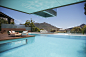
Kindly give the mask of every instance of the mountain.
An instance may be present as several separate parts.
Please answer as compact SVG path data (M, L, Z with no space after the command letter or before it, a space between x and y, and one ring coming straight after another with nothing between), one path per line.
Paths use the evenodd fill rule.
M48 31L51 31L53 29L57 30L57 27L54 26L45 22L43 23L34 23L34 25L40 29L44 29Z
M86 25L86 24L85 24L81 24L79 27L83 28L84 25Z
M80 24L82 25L76 26L75 27L77 27L83 28L84 25L86 25L86 24ZM70 29L75 28L73 27L69 28L65 30L72 30Z

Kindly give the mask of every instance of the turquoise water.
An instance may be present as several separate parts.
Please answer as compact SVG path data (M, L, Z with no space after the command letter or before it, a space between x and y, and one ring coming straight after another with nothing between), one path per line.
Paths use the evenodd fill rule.
M15 48L4 52L0 53L0 57L86 57L86 36L75 36L61 35L53 35L39 34L33 34L36 35L33 42L33 38L31 42L31 38L28 39L28 44Z

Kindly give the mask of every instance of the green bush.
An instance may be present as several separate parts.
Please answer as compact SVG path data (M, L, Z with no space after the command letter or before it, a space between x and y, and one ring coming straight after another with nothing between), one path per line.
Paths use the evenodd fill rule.
M83 30L79 27L74 27L73 30L72 28L70 32L73 33L81 33L82 31Z
M9 23L12 24L14 24L14 22Z
M40 32L40 29L36 27L33 27L32 30L32 32Z
M49 32L56 32L56 30L52 30Z
M2 18L0 18L0 32L1 30L1 24L8 24L8 21L7 21Z
M86 33L86 25L84 25L82 29L82 32L83 34Z
M27 27L31 27L31 31L34 32L40 32L40 29L36 27L35 28L34 21L32 19L31 20L27 20L24 25Z

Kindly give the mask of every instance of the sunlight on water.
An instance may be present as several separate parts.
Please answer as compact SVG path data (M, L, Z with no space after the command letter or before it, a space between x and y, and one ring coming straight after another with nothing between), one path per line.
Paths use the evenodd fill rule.
M56 35L69 35L66 33L56 33L58 34L53 34Z

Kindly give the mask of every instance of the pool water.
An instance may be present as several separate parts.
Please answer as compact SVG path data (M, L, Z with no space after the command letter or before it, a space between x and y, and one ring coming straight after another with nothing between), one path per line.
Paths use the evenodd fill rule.
M32 42L30 37L28 40L28 44L15 48L4 52L0 53L0 57L86 57L86 36L75 36L61 35L54 35L40 34L33 34L37 36L34 37L34 42L32 38ZM30 42L29 40L30 38Z

